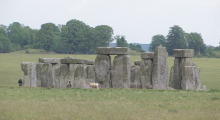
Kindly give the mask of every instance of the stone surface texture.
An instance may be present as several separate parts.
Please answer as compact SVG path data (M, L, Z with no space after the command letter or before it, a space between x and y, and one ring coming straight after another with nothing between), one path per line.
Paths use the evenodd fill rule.
M176 57L182 57L180 58L185 57L190 58L194 57L194 50L192 49L174 49L173 52L173 56Z
M113 62L112 73L112 84L113 88L130 88L130 72L131 68L130 61L130 57L127 55L119 55L115 57Z
M197 90L201 89L200 81L199 76L199 69L195 63L193 63L192 58L194 55L194 51L191 49L175 49L174 52L175 59L174 62L173 70L171 70L171 74L169 86L175 89L193 90Z
M153 59L154 57L154 52L144 52L146 53L142 53L141 56L142 59Z
M157 89L164 90L168 87L168 69L167 60L168 54L166 48L161 46L157 46L159 47L156 47L154 54L153 62L152 81L153 89Z
M97 55L97 56L95 60L95 76L96 80L95 81L100 84L100 87L103 88L107 88L111 86L110 75L111 77L111 57L108 55Z
M142 88L142 85L140 75L140 66L139 65L135 65L131 67L131 71L130 84L130 88Z

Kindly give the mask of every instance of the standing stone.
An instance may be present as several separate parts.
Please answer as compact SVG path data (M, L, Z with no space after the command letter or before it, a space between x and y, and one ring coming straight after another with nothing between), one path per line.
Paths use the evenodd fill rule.
M172 67L170 76L173 76L171 77L170 78L169 86L176 89L181 89L181 84L182 74L181 76L182 72L181 69L180 69L182 65L181 64L181 59L179 58L175 58L174 61L174 66Z
M52 63L52 75L53 79L52 77L53 81L53 88L60 88L60 63L56 64L57 63Z
M78 64L78 65L74 73L74 85L73 83L74 88L85 88L86 82L86 74L85 69L83 64Z
M95 82L95 65L87 65L86 68L86 79L89 79L92 80L87 82Z
M141 82L143 87L141 88L152 88L152 77L153 61L154 53L152 52L147 52L142 54L141 55L141 59L142 57L140 68Z
M157 46L154 53L153 64L152 79L153 89L167 89L168 85L168 71L167 60L168 54L166 48L161 46Z
M146 87L152 85L152 75L153 61L149 59L150 60L143 60L142 58L140 69L140 75L143 76L144 76L144 80L142 81L143 87L144 88L148 88Z
M61 64L60 69L60 88L66 88L67 86L67 84L69 80L68 75L69 77L69 64Z
M138 65L134 65L136 66L132 66L131 69L130 85L130 88L142 88L142 86L140 76L140 66Z
M130 59L129 55L119 55L115 57L113 62L112 75L112 82L113 88L130 88L130 69L131 71Z
M182 89L187 90L199 90L201 86L200 85L199 72L199 68L195 66L184 66L183 71L183 79L182 77L181 85Z
M36 72L36 64L31 62L25 62L21 63L21 68L24 73L24 84L23 82L24 86L29 87L37 87L37 83Z
M96 83L97 81L100 85L100 88L107 88L111 87L110 75L111 73L111 57L108 55L97 55L96 59L95 60L95 73Z
M41 87L45 87L52 88L54 87L54 84L52 70L52 64L48 63L38 63L37 66L37 75L38 77L36 78L40 79L41 83Z

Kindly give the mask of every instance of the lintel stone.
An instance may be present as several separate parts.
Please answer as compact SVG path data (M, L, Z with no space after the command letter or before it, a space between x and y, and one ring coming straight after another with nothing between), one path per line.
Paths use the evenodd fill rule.
M65 59L61 59L61 63L64 64L80 64L93 65L96 63L93 61L81 59L71 58L63 58Z
M142 54L141 53L141 58L144 59L153 59L154 57L154 52L146 52Z
M194 50L192 49L174 49L173 54L174 52L173 56L176 57L185 57L190 58L194 57Z
M60 63L60 58L39 58L39 62L42 63L56 63L56 64Z
M113 47L115 48L107 47L98 47L97 50L97 54L112 55L128 55L129 53L129 51L130 49L126 47Z

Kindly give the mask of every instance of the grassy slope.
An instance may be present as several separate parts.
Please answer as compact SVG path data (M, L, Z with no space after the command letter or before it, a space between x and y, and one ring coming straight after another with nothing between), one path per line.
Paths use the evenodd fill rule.
M20 63L26 61L33 62L37 62L39 57L54 58L74 57L92 60L95 60L95 55L78 55L36 54L0 54L0 67L1 65L0 74L0 119L8 120L13 119L13 120L18 119L27 120L31 119L35 120L42 119L49 120L60 119L97 119L101 120L105 119L114 120L112 119L122 120L155 119L155 120L162 119L177 119L181 120L192 119L209 119L216 120L220 118L220 73L220 59L195 58L193 59L201 69L201 81L210 89L217 89L219 90L200 91L202 92L190 91L168 91L125 89L103 89L99 90L69 89L58 89L36 88L21 88L17 87L17 81L19 77L24 76L20 68ZM140 56L131 57L131 61L140 60ZM173 63L173 58L169 58L168 62L170 68Z

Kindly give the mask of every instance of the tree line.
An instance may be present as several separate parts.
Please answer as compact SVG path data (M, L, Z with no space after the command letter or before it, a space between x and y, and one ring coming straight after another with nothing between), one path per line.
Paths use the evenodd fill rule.
M105 25L99 25L95 27L91 27L83 22L75 19L72 19L64 25L56 25L53 23L48 23L42 24L40 29L33 29L18 22L14 22L8 26L0 25L0 53L5 53L32 48L33 49L42 49L48 52L54 52L64 54L96 54L96 47L105 47L109 46L109 43L115 40L118 47L128 47L133 50L140 52L143 52L140 45L133 43L128 44L124 35L119 35L113 36L114 33L112 27ZM194 49L197 56L220 57L220 46L216 47L209 46L205 45L203 40L201 34L194 32L190 33L186 33L182 28L177 25L172 26L170 29L168 35L166 36L158 34L153 36L150 46L150 51L154 51L156 46L161 45L167 48L169 55L172 55L173 49Z
M23 25L18 22L14 22L8 26L0 25L0 53L4 53L21 50L32 48L35 49L42 49L48 52L52 52L70 54L92 54L96 53L96 47L105 47L109 46L109 43L113 41L117 37L113 37L113 30L111 26L105 25L100 25L95 27L91 27L83 22L75 19L69 21L64 25L56 25L53 23L48 23L42 24L40 30L32 29L28 26ZM120 44L117 46L122 47ZM136 44L132 46L137 46Z
M201 34L194 32L190 33L186 33L180 26L176 25L172 26L174 27L170 27L170 29L167 36L166 36L159 34L153 36L150 45L150 51L154 51L155 47L159 45L161 45L167 48L168 54L171 55L173 54L173 49L194 49L195 55L198 56L219 57L218 56L220 57L215 51L218 51L219 47L217 47L207 46L204 42L202 37Z

